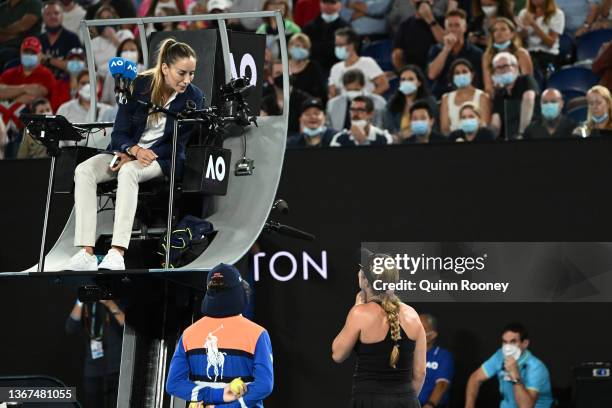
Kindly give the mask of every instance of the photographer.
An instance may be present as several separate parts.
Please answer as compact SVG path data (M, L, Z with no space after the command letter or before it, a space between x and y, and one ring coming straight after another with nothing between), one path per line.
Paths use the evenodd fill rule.
M159 112L151 114L143 104L132 99L126 104L120 105L111 137L109 153L99 154L80 164L75 170L75 246L83 248L70 259L65 269L70 270L125 269L123 255L129 245L136 208L139 183L169 174L172 149L173 119ZM172 112L184 111L188 101L194 101L198 109L202 106L202 91L192 84L196 66L196 53L189 45L168 38L161 44L156 65L137 77L133 85L134 98L161 106ZM97 184L117 178L118 182L116 197L112 247L98 267L93 251L96 239L97 202L96 197ZM178 169L180 173L185 156L185 147L190 129L182 126L178 135Z

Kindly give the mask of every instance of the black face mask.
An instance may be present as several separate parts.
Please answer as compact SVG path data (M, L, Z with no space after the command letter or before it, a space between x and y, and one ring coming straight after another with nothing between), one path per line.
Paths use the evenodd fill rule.
M49 27L45 26L45 30L49 33L54 34L58 32L63 28L61 27L63 26L59 25L56 27Z
M282 89L283 85L283 77L282 75L278 75L278 76L274 78L274 85Z
M156 31L162 31L164 30L164 26L163 23L157 22L158 23L154 23L153 25Z
M109 26L106 25L99 25L101 26L97 26L96 28L99 35L103 35L102 34L106 28L107 27Z

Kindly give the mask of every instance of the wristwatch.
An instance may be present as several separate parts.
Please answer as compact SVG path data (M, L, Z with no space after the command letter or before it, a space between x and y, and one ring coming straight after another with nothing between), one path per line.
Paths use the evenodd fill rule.
M513 385L517 385L522 383L521 379L519 378L521 377L514 379L511 378L510 381Z
M428 24L432 27L438 25L438 23L436 19L434 18L432 22Z

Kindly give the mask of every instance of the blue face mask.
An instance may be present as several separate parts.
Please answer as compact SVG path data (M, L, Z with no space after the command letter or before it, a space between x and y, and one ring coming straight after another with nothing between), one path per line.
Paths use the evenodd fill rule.
M550 103L542 103L541 106L541 112L544 119L548 120L552 120L558 117L560 110L560 106L558 102L552 102Z
M609 117L608 113L606 113L604 114L599 116L593 115L591 116L592 120L594 123L599 124L604 123Z
M321 14L321 18L327 23L331 23L335 21L339 18L339 13L330 14L322 13Z
M428 133L429 129L429 122L425 120L414 120L416 121L411 121L411 132L416 135L424 135Z
M477 131L479 126L479 123L477 118L465 118L467 119L462 119L460 122L460 127L462 131L468 134L469 134L473 133Z
M84 70L85 66L84 62L79 60L69 60L67 64L67 69L69 73L73 75L77 75L79 73Z
M313 129L306 127L304 127L303 132L306 135L310 137L314 137L324 132L325 132L326 128L323 124L322 126Z
M335 49L335 56L340 60L346 60L348 57L348 53L346 47L347 46L336 46Z
M509 40L502 43L493 43L493 47L497 49L498 50L504 50L508 48L511 44L511 41Z
M407 80L404 80L400 82L399 91L405 95L410 95L414 94L417 90L417 86L415 82Z
M22 54L21 57L21 64L26 68L33 68L37 66L39 62L38 61L38 56L35 54Z
M290 55L292 59L300 61L303 60L307 59L309 56L309 52L307 49L300 47L290 47L289 50Z
M453 79L454 85L458 88L463 88L471 85L472 80L471 75L472 74L466 73L462 74L460 74L454 75Z
M516 77L516 75L512 72L507 72L503 74L495 74L493 77L494 82L502 86L506 86L511 84L515 81Z

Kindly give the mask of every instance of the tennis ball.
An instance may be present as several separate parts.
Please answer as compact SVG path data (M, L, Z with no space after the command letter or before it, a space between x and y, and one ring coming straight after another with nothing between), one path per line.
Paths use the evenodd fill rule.
M231 381L230 386L231 391L236 395L240 396L244 393L245 385L241 378L235 378L235 379Z

